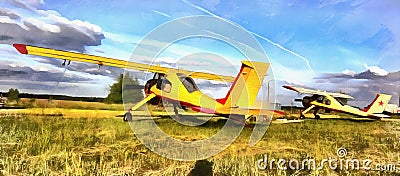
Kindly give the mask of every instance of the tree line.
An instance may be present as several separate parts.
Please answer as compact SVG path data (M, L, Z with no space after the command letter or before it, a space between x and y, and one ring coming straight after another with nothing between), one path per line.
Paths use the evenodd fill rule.
M128 89L124 89L124 95L126 95L123 100L123 84L133 86L140 87L139 81L135 78L131 78L129 74L124 75L120 74L115 83L109 86L110 91L106 98L84 97L73 97L62 95L44 95L24 94L26 93L21 94L18 89L10 88L7 93L3 95L7 97L8 102L15 102L19 103L20 98L28 98L49 99L66 100L83 101L96 102L115 103L119 104L127 101L130 102L138 102L143 98L143 94L141 88Z

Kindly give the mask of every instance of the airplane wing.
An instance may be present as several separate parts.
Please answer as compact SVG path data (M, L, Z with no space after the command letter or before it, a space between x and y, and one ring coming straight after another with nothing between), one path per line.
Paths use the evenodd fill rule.
M170 68L139 63L122 60L111 58L92 55L79 53L75 52L64 51L47 48L40 47L21 44L12 44L21 54L26 54L46 57L59 59L66 60L76 61L108 66L131 69L134 70L152 72L157 73L161 73L165 74L169 70L175 68ZM226 76L208 73L202 72L194 72L181 69L175 69L177 73L181 73L189 76L193 78L221 81L229 82L233 82L236 78L232 76Z
M325 91L314 90L300 87L290 86L282 86L285 88L290 90L295 91L302 94L309 94L313 95L315 94L320 95L324 95ZM327 93L331 96L333 97L340 98L351 99L355 99L351 96L346 94L341 93L325 92Z

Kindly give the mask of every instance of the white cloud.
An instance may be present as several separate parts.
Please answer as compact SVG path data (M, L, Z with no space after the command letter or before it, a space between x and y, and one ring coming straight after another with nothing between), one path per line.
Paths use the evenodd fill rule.
M45 2L36 0L23 1L17 0L10 0L0 3L10 7L8 8L0 8L0 31L4 32L0 41L0 43L5 44L21 43L67 50L85 51L85 46L93 46L100 45L104 36L100 27L87 21L75 20L70 20L62 16L57 12L53 10L37 10Z
M349 70L347 69L343 71L342 74L347 75L354 77L354 75L357 73L355 71Z
M103 33L107 39L109 39L115 42L121 43L125 43L138 42L141 38L141 37L125 34L119 34L108 32L104 31L106 32L103 32Z
M310 70L298 70L287 67L279 63L275 63L277 62L271 64L271 70L272 68L274 74L275 80L280 80L285 81L289 83L293 83L297 85L306 85L309 83L313 82L313 78L316 77L316 73Z
M54 33L59 33L61 29L60 28L59 26L51 24L48 24L37 19L33 18L25 18L24 22L31 24L40 29L43 31L46 31Z
M364 64L365 68L371 72L375 75L380 76L384 76L388 75L388 72L385 70L377 66L369 66L366 64Z

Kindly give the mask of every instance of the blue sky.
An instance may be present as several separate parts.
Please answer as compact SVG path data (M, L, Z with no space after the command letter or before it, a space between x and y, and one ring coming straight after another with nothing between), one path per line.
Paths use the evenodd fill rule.
M318 72L341 72L345 68L360 72L365 69L364 64L378 66L390 71L396 71L400 70L399 53L399 13L400 1L344 1L340 0L332 1L304 1L300 2L290 1L254 1L245 3L238 1L214 1L210 0L201 2L169 1L123 1L46 1L42 8L48 10L55 10L70 20L79 19L100 26L103 31L138 40L157 26L170 20L190 15L209 15L193 6L197 6L214 14L232 21L244 27L248 30L260 35L310 60L311 67ZM269 50L273 50L269 56L272 61L286 63L291 60L299 60L293 55L287 54L279 48L275 48L268 42L257 37L268 54ZM119 44L110 44L104 41L105 44L123 46ZM281 53L289 55L281 57Z
M5 66L14 64L33 68L37 71L64 72L62 68L40 58L21 61L21 56L11 50L9 43L24 42L41 46L51 47L50 43L54 43L55 48L73 50L127 60L137 43L148 33L160 25L174 19L195 15L219 16L243 27L251 33L263 47L271 63L277 85L289 83L303 85L316 88L338 91L351 85L358 88L353 93L360 91L360 84L372 84L366 80L349 80L341 85L326 83L327 75L337 74L352 75L371 69L374 74L400 72L400 24L400 1L394 0L369 0L290 1L273 0L237 1L205 0L201 1L178 0L140 1L123 0L113 1L106 0L90 1L72 0L68 1L12 0L1 0L0 28L4 31L0 46L0 62ZM159 61L171 63L191 53L200 52L212 52L228 58L237 67L243 57L222 42L205 39L188 39L172 45L160 56ZM66 94L85 96L106 96L107 86L113 82L116 74L88 73L83 70L69 70L65 73L87 80L72 82L65 81L59 85L75 88ZM12 33L16 23L23 32L25 27L36 26L37 30L26 30L33 35L28 37L20 33ZM0 91L4 91L13 85L12 79L0 78ZM229 70L210 70L222 74L237 74ZM398 81L393 82L394 86L389 93L399 91ZM76 41L63 45L61 38ZM277 90L277 94L286 94L285 91ZM22 18L11 18L12 13ZM23 87L28 92L36 89ZM138 61L145 62L146 58L138 58ZM53 29L53 33L41 31ZM96 66L84 69L95 70ZM50 93L55 90L41 90ZM73 28L74 32L64 32ZM50 80L47 85L55 85ZM94 91L83 91L89 88ZM288 96L296 96L288 92ZM22 85L14 83L17 87ZM114 71L109 69L107 73ZM6 67L10 69L17 67Z

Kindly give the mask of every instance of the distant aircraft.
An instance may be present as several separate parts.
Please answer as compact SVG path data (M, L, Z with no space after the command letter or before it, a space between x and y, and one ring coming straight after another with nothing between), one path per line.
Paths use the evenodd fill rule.
M174 105L174 111L177 119L180 117L176 108L179 104L183 107L189 107L193 110L199 112L218 115L229 118L244 123L251 117L255 117L262 120L266 116L270 116L274 114L283 114L279 111L264 109L257 109L249 108L255 101L261 85L269 67L269 63L246 61L242 61L242 65L240 71L236 77L226 76L200 72L194 72L180 69L176 69L121 60L110 58L91 55L73 52L64 51L21 44L15 44L13 45L20 53L60 59L64 60L63 66L66 60L84 62L96 64L100 66L104 65L130 69L155 73L153 79L148 80L145 86L144 91L147 97L129 109L129 111L125 114L125 118L132 118L130 111L134 111L148 102L158 102L161 98L170 102ZM225 98L219 99L214 99L201 92L192 78L222 81L233 82L231 87ZM155 99L158 101L150 101Z
M390 117L390 116L382 114L386 106L391 99L391 95L381 94L377 94L376 98L373 101L369 106L364 109L359 109L345 104L340 100L347 99L355 99L348 95L341 93L332 93L324 91L315 90L298 87L292 86L282 86L285 88L303 94L310 94L313 96L307 96L302 99L302 103L305 109L305 110L301 112L300 118L305 118L304 114L311 110L315 108L313 113L316 119L319 119L320 117L317 113L320 108L323 108L335 111L338 111L359 116L373 118L379 118Z

